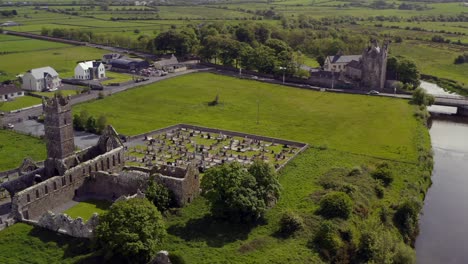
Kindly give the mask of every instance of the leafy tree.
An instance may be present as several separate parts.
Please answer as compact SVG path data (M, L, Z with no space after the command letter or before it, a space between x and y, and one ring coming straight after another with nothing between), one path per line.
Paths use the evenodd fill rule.
M334 218L336 217L346 219L348 218L352 211L353 203L350 197L346 193L342 192L330 192L323 197L320 201L320 207L318 212L322 215L327 218Z
M414 243L416 237L419 231L418 223L419 213L422 207L420 203L414 199L410 199L399 205L399 206L394 216L394 221L396 225L399 229L404 238L406 242Z
M262 217L268 206L279 197L279 184L274 173L258 163L254 163L248 171L239 163L234 162L209 169L202 179L201 186L203 191L202 195L206 197L211 206L211 211L214 216L227 219L236 222L249 222L254 221ZM252 171L253 176L249 171Z
M173 195L170 190L161 184L157 183L154 179L154 178L153 174L149 179L147 188L145 194L147 199L153 203L161 213L165 213L168 209L174 205Z
M99 223L95 230L95 238L105 253L106 258L112 260L112 263L147 263L157 251L159 245L166 235L166 231L164 225L160 212L146 199L135 198L129 200L116 202L110 207L109 211L100 216Z
M415 63L409 60L405 59L398 62L397 70L398 78L403 83L412 85L414 88L418 87L420 83L419 78L420 80L420 74L418 69Z
M429 106L433 104L435 100L434 96L431 95L426 92L423 88L419 87L413 92L412 97L412 102L415 104L423 106Z
M252 29L246 25L240 25L239 28L236 29L235 34L237 40L241 42L252 43L255 39L254 33Z
M84 130L84 123L80 116L81 115L75 114L73 117L73 128L76 130L80 131Z
M96 132L100 134L103 131L107 124L107 119L105 115L100 115L97 121L96 126Z
M86 124L86 131L91 132L89 133L94 133L98 132L96 130L96 119L93 117L91 116L87 119Z
M254 50L252 61L253 64L258 71L264 73L274 73L274 72L277 67L277 62L274 50L266 46L262 45Z

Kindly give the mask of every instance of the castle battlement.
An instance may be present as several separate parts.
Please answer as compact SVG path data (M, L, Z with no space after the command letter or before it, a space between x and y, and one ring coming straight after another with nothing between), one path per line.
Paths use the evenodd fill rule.
M51 113L58 113L66 111L71 111L71 98L70 96L64 97L59 95L59 96L55 95L55 96L51 98L47 98L43 97L42 106L43 104L43 109L46 114Z

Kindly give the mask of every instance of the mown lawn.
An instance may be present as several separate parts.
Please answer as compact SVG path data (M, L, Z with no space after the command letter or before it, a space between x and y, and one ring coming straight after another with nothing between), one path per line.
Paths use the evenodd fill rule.
M316 92L245 80L207 73L198 73L162 81L139 89L133 89L101 100L75 106L73 111L77 113L84 109L94 116L106 115L109 124L113 125L120 134L133 135L179 123L186 123L232 130L306 142L316 146L323 145L334 149L373 156L415 162L417 158L414 140L414 132L418 125L411 115L413 108L407 101L389 98ZM219 94L220 105L213 107L207 105L211 101ZM257 107L259 107L259 124L257 124Z
M57 93L55 92L59 92L64 96L68 96L68 95L72 96L77 94L77 90L58 90L60 91L48 92L33 92L33 94L34 94L46 97L52 97Z
M102 200L86 200L88 201L83 201L63 212L73 218L82 217L84 221L86 221L95 213L101 214L105 212L110 206L112 203L108 201Z
M106 71L106 76L110 79L108 80L102 81L101 84L106 85L108 85L112 83L121 83L125 82L130 81L132 80L132 76L127 74L119 73L108 71Z
M39 98L34 97L30 96L21 96L23 97L18 97L13 99L13 101L11 101L0 103L0 111L2 111L6 112L23 108L35 105L41 104L41 99Z
M16 133L12 131L6 130L0 130L0 171L16 168L21 165L21 163L25 157L30 157L36 161L40 161L45 159L46 155L45 145L43 141L37 138L24 135Z

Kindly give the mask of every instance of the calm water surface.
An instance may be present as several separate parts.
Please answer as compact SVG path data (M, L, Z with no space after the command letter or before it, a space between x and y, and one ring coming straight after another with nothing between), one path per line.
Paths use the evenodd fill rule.
M468 263L468 118L459 119L447 118L436 118L432 123L430 131L435 163L432 178L433 184L427 194L420 222L420 234L417 239L416 244L417 262L421 264L444 263L450 264L455 263ZM442 109L442 112L452 112L450 108Z

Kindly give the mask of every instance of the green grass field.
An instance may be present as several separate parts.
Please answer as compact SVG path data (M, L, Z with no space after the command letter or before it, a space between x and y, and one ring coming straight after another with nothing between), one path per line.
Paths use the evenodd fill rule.
M15 79L15 76L28 70L41 67L50 66L54 68L59 73L61 78L65 78L73 76L77 61L101 59L103 54L107 53L106 51L93 48L71 46L67 48L62 48L43 51L34 51L1 55L0 56L0 70L7 73L6 78Z
M132 76L127 74L120 73L108 71L107 70L106 75L107 77L111 79L103 81L102 80L101 84L106 85L108 85L112 83L121 83L125 82L130 81L132 80Z
M0 52L3 53L27 52L29 51L46 50L57 49L61 48L70 47L70 45L56 42L45 41L33 39L23 38L7 35L0 35L0 44L1 48Z
M37 138L19 134L12 131L4 130L0 130L0 171L8 170L19 167L24 158L29 157L36 161L44 160L46 156L45 145L43 141Z
M183 208L176 214L165 218L169 236L160 248L181 254L189 263L319 263L318 252L307 246L322 218L314 214L317 207L317 197L323 190L319 183L320 179L333 168L344 168L348 170L356 166L371 168L384 160L388 161L395 176L394 182L387 188L383 199L377 199L371 186L376 182L368 175L359 176L353 184L359 190L351 195L358 207L364 207L368 212L366 217L355 213L350 220L336 222L342 228L350 228L358 237L360 228L369 219L378 219L378 213L381 206L390 207L408 196L422 197L430 184L421 177L421 169L418 163L418 148L428 148L430 144L427 130L413 115L415 107L400 99L316 92L205 73L197 73L183 76L159 82L145 87L134 89L100 100L75 106L72 110L76 113L83 109L96 116L103 114L107 115L109 123L115 126L118 132L125 134L135 134L179 123L187 123L306 142L312 146L289 163L279 176L283 189L281 198L276 206L267 212L264 224L252 227L234 225L212 219L209 214L209 209L204 198L198 198L190 205ZM289 239L280 238L275 235L281 215L286 210L293 211L303 217L306 224L304 231ZM24 240L20 233L17 238L8 241L11 252L19 252L24 245ZM82 205L70 210L78 216L95 210L93 205ZM47 259L38 252L33 252L36 263L47 263ZM211 108L206 104L214 98L219 93L220 105ZM51 246L54 255L63 255L65 249ZM260 123L256 125L257 99L260 107ZM393 226L390 231L397 235L398 231ZM13 227L11 232L20 232ZM33 240L38 236L31 234Z
M109 123L115 126L118 132L127 135L132 135L180 123L187 123L301 141L316 145L325 145L335 149L385 158L416 161L417 157L412 135L417 126L416 121L411 118L394 121L393 117L403 115L413 110L407 101L387 98L314 92L258 82L245 80L206 73L188 75L160 82L137 89L130 90L95 102L83 104L74 107L75 113L85 109L93 115L106 115ZM212 108L206 104L215 98L218 93L221 104ZM259 101L259 125L256 124L257 100ZM392 125L392 130L386 129L388 124Z
M39 98L34 97L30 96L21 96L23 97L18 97L16 98L12 101L5 102L1 104L0 105L0 111L4 111L6 112L23 108L35 105L41 104L41 99Z
M86 221L95 213L101 214L107 210L110 206L112 203L108 201L102 200L86 200L88 201L83 201L63 212L73 218L82 217L84 221Z

